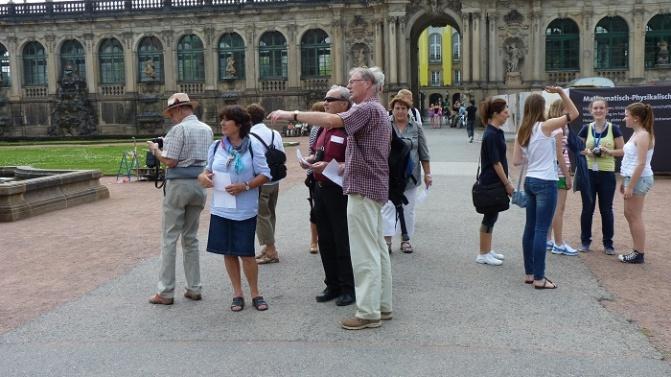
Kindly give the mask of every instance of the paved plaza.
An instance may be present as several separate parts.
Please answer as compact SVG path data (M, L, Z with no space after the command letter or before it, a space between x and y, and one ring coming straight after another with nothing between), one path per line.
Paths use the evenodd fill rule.
M580 259L548 255L548 275L560 285L556 291L538 291L524 284L521 245L524 211L514 207L501 215L494 232L494 246L507 257L500 268L475 264L480 216L474 212L470 197L480 144L467 144L465 130L426 129L431 152L434 185L425 202L418 207L414 254L399 253L396 239L392 256L394 317L377 329L347 331L340 328L339 320L352 314L354 308L315 303L314 296L323 289L320 257L308 254L308 219L305 187L299 184L281 192L278 204L278 243L281 263L260 267L260 288L270 305L270 311L256 312L250 304L239 314L228 310L232 293L221 256L203 252L208 228L201 226L203 301L191 302L178 295L173 307L153 306L145 302L155 289L159 258L154 256L94 290L0 336L0 376L496 376L671 376L671 368L638 327L619 315L604 308L599 301L612 299ZM178 286L183 287L183 272L178 259Z

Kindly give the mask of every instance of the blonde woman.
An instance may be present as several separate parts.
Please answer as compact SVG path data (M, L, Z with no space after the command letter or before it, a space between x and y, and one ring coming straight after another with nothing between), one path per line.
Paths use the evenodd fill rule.
M562 255L575 256L579 253L563 240L563 218L566 204L567 194L572 187L572 177L570 173L570 162L567 144L567 138L569 131L568 124L563 127L555 130L552 134L555 138L557 163L558 167L558 195L556 208L551 227L548 233L547 244L548 249L554 254ZM549 119L562 117L564 110L563 100L559 99L551 103L548 113ZM551 238L554 234L554 240Z
M655 142L653 127L654 117L651 105L638 102L626 107L624 120L627 128L631 128L634 132L623 148L624 154L621 167L621 173L623 181L619 188L624 198L624 214L629 226L633 242L633 249L630 253L618 256L619 260L624 263L636 264L644 263L645 237L645 229L642 215L646 193L652 188L654 181L651 165Z

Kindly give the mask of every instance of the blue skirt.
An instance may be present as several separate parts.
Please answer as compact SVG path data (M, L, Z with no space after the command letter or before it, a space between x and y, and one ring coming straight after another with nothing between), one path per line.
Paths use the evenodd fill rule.
M255 257L255 252L254 240L256 228L256 216L246 220L237 221L224 218L211 214L207 246L207 251L209 252L231 256L246 257Z

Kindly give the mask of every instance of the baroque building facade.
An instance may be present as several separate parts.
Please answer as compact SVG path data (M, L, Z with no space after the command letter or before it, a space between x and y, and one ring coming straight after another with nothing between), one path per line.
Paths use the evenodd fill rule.
M540 0L182 0L83 0L75 1L0 5L0 136L161 134L168 125L160 114L168 95L183 90L201 102L203 120L215 126L217 111L226 104L260 102L269 110L277 108L306 108L321 97L332 84L345 83L350 67L379 65L386 74L385 96L405 86L419 92L419 42L421 33L429 27L451 26L461 37L459 88L477 99L489 94L536 89L550 83L563 84L577 77L602 76L613 79L617 85L634 85L669 80L670 71L668 45L671 41L671 1L645 0L544 1Z

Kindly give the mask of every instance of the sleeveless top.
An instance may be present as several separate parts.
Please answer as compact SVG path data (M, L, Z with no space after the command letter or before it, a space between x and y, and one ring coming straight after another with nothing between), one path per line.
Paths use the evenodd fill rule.
M631 177L638 162L638 153L637 148L634 142L633 143L633 137L631 137L624 146L624 155L622 160L620 172L622 176ZM640 177L653 176L653 172L651 168L651 162L654 150L654 147L647 151L646 155L646 159L645 166Z
M594 129L594 121L588 125L586 143L586 147L591 150L597 146L601 146L610 149L615 149L613 129L612 123L607 122L606 128L608 131L606 137L601 137L601 133L597 138ZM603 154L599 157L593 156L587 158L589 170L615 172L615 158L610 155Z
M526 176L538 179L558 181L556 154L556 139L552 136L546 136L541 129L542 123L538 122L534 124L531 136L527 147L523 148L526 153L528 163Z

